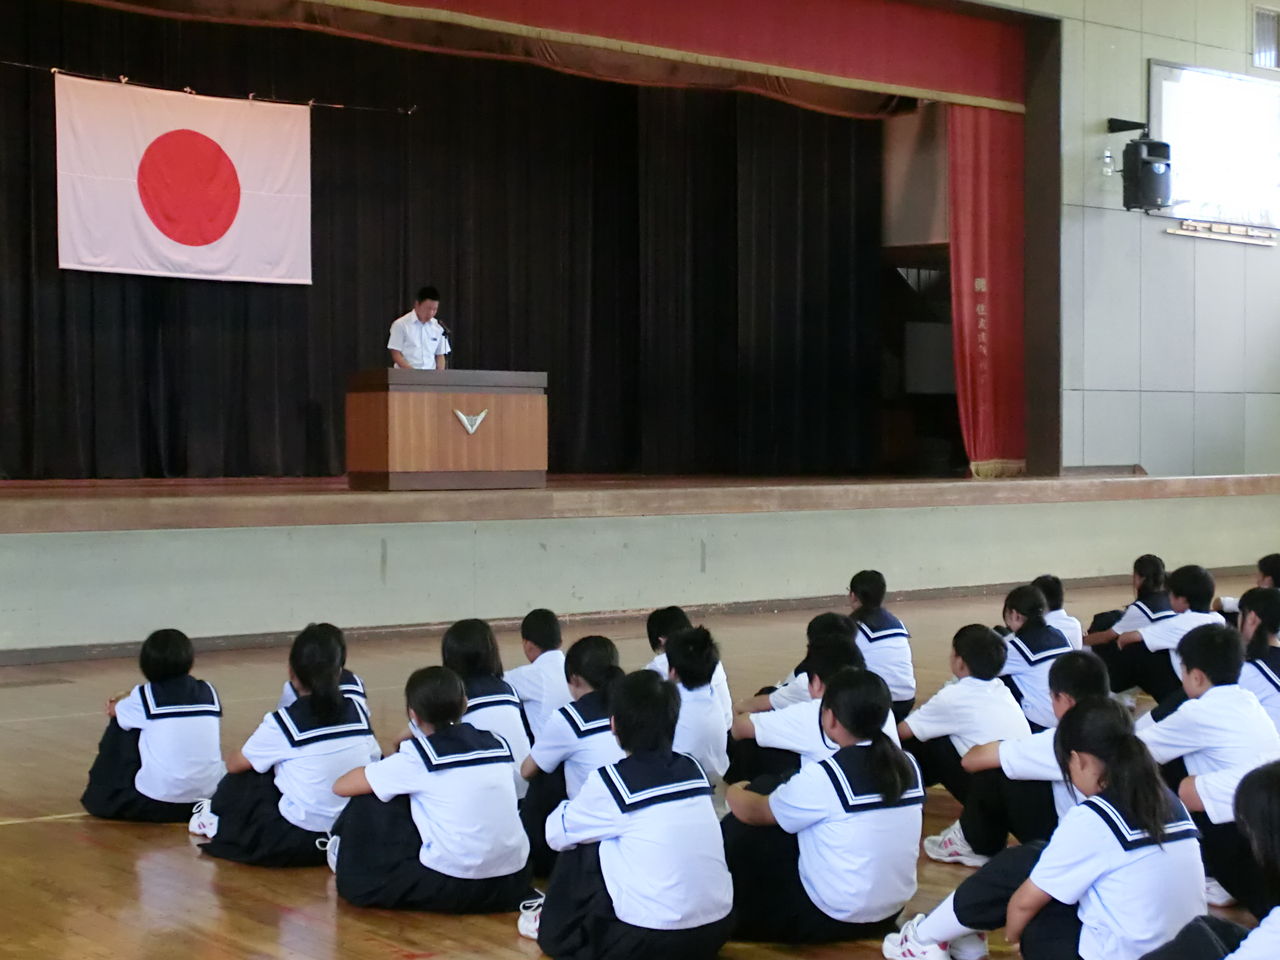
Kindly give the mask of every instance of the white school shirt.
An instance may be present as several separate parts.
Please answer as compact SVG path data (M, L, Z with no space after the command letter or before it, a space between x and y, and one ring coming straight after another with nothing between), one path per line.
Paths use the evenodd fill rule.
M1185 760L1187 773L1193 776L1249 765L1257 766L1280 755L1280 735L1254 695L1237 684L1213 686L1198 698L1188 700L1159 722L1153 721L1149 712L1135 724L1135 733L1145 742L1157 764L1164 764L1181 757Z
M504 678L519 696L535 740L541 736L543 726L556 711L573 700L565 675L565 653L557 649L542 652L535 660L506 672Z
M1234 799L1240 783L1246 775L1261 764L1219 770L1197 776L1195 783L1196 792L1202 803L1206 815L1212 823L1221 824L1235 822Z
M1235 951L1226 956L1223 960L1273 960L1280 955L1280 908L1273 908L1257 927L1246 938Z
M406 362L415 369L434 370L437 366L436 357L448 355L451 351L449 340L437 318L423 324L412 310L391 324L387 349L400 351Z
M529 842L519 818L511 769L514 762L509 746L497 736L462 723L445 727L428 737L415 728L410 739L402 742L398 752L363 769L376 797L385 802L399 795L409 795L413 819L422 841L418 857L423 866L454 878L479 879L507 876L522 869L529 855Z
M620 761L625 756L612 732L609 712L600 693L592 692L579 699L563 706L548 718L529 754L543 773L551 773L563 763L568 799L576 797L587 777L600 767Z
M1082 928L1077 949L1082 960L1136 960L1171 940L1191 920L1208 912L1204 892L1204 876L1197 831L1180 803L1171 798L1176 812L1161 846L1152 842L1146 833L1130 826L1123 815L1103 796L1090 797L1064 815L1028 879L1045 893L1065 904L1076 904Z
M339 689L343 695L356 697L367 704L367 693L363 680L349 670L343 669L340 676ZM298 698L297 692L290 681L285 680L276 709L284 709L296 702Z
M141 766L133 781L139 793L154 800L175 803L190 803L212 796L225 771L220 748L220 703L213 687L206 682L185 675L154 683L140 684L116 704L115 715L118 725L125 730L139 730L139 748Z
M773 710L781 710L798 703L804 703L811 699L808 684L808 673L803 671L792 671L785 679L780 682L768 696L770 704Z
M840 748L822 732L820 724L821 704L820 700L809 700L780 710L750 714L758 746L792 751L800 755L802 762L814 762L824 760ZM901 745L891 711L887 717L883 730L895 744Z
M509 746L515 761L513 780L518 797L523 798L527 793L529 785L519 772L525 758L530 754L531 746L524 712L520 699L509 683L495 677L485 676L472 678L465 682L467 705L463 718L464 722L480 730L490 731L503 739Z
M622 922L649 929L684 930L715 922L731 913L734 887L725 861L723 839L713 804L711 785L693 758L675 753L632 755L591 775L576 798L563 802L547 819L546 834L549 847L560 852L584 843L598 842L601 871L617 917Z
M1018 633L1011 633L1004 638L1007 650L1006 663L1000 675L1011 678L1021 696L1021 708L1029 720L1044 728L1056 727L1057 719L1053 711L1047 676L1055 659L1072 651L1072 646L1062 632L1046 624L1042 626L1027 624Z
M1012 740L1029 736L1030 730L1026 716L1006 685L999 679L983 680L970 676L946 685L924 704L913 711L904 721L918 740L927 741L946 735L961 758L974 746L995 741Z
M1064 609L1058 609L1046 613L1044 618L1047 624L1060 631L1067 639L1073 649L1078 651L1083 649L1083 629L1079 620L1066 613Z
M1168 652L1175 676L1182 677L1181 660L1176 651L1178 644L1184 635L1194 628L1207 624L1224 625L1225 619L1217 612L1197 612L1188 610L1154 622L1138 630L1147 649L1153 652L1164 650Z
M1276 727L1280 730L1280 647L1268 647L1263 657L1257 660L1248 660L1243 666L1240 677L1240 686L1254 694Z
M722 663L717 663L710 684L716 702L723 718L723 728L726 733L733 723L733 702L725 670ZM661 651L645 667L657 673L665 680L669 680L670 675L667 653Z
M683 684L677 684L681 703L673 744L674 751L692 756L713 782L720 780L728 768L727 740L720 703L709 684L693 690L686 689Z
M1011 780L1042 781L1051 783L1056 813L1059 820L1084 797L1064 781L1055 753L1054 740L1056 729L1051 728L1021 738L1003 741L997 746L1001 770Z
M278 807L282 816L297 827L312 832L328 832L348 800L333 793L333 784L343 774L381 758L381 750L373 734L366 707L358 698L346 697L343 716L333 724L321 724L310 711L310 697L303 697L289 708L268 713L241 750L256 772L263 773L274 770L274 782L282 795Z
M867 669L877 674L885 681L894 702L912 700L916 694L916 689L909 633L903 622L887 610L879 609L868 614L866 620L853 618L856 625L855 640L864 658Z
M769 806L781 828L798 836L800 880L809 898L826 916L848 923L871 923L896 915L916 892L916 868L925 794L917 762L908 756L915 780L896 803L886 803L867 774L867 743L843 748L833 756L817 763L809 763L769 796Z

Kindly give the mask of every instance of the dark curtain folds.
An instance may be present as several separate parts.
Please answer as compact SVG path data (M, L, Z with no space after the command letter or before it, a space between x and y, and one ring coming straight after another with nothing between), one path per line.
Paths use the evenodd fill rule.
M351 372L385 364L386 331L418 283L433 281L445 291L441 315L455 330L455 366L549 371L552 468L555 473L854 473L870 465L875 418L880 126L818 114L745 94L641 88L585 80L523 65L440 56L307 33L164 20L53 0L18 0L0 37L0 57L219 95L312 99L393 108L417 104L416 113L316 109L312 115L314 285L307 288L58 271L52 82L47 73L0 66L0 409L0 474L15 477L275 476L339 474L343 468L342 390Z

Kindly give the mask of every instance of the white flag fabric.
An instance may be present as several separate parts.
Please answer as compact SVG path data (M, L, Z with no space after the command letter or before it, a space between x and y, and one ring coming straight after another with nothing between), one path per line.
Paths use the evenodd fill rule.
M308 107L208 97L59 75L55 75L59 264L66 269L223 280L302 284L311 283L310 113Z

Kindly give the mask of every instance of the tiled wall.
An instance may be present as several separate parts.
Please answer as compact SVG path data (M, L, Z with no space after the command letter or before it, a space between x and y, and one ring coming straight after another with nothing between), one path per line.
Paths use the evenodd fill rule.
M1280 79L1280 73L1251 67L1252 0L1011 0L989 4L1052 15L1063 19L1063 136L1064 166L1062 234L1063 466L1141 463L1151 474L1213 474L1280 471L1280 250L1166 235L1171 220L1122 211L1120 177L1102 177L1099 158L1109 147L1118 158L1127 137L1104 132L1107 117L1146 118L1147 59L1152 58Z

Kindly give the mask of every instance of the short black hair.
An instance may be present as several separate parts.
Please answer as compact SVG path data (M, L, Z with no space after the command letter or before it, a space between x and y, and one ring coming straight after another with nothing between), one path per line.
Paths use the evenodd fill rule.
M496 640L489 624L482 619L465 619L455 623L445 632L442 643L442 658L444 665L459 675L465 682L477 677L488 676L503 677L503 669Z
M681 684L688 690L700 689L710 683L720 659L718 646L708 630L700 626L679 631L667 638L666 647L669 669L674 671Z
M415 670L407 680L405 689L406 707L413 711L419 721L438 727L458 722L464 713L466 697L463 681L454 671L442 666L431 666Z
M811 619L806 628L806 636L809 643L821 636L846 636L851 639L856 635L857 628L853 619L847 615L831 612L826 612L818 615Z
M1053 611L1062 609L1064 605L1064 588L1061 578L1051 574L1044 574L1032 581L1031 586L1036 587L1045 597L1048 610Z
M1196 565L1186 565L1175 570L1167 577L1167 584L1170 595L1185 599L1191 610L1198 612L1208 612L1212 603L1216 587L1212 574L1203 567Z
M1055 658L1049 672L1048 681L1050 693L1068 696L1077 702L1093 697L1107 697L1110 692L1109 674L1104 661L1096 655L1082 651L1073 651Z
M622 749L628 753L671 751L680 708L680 697L675 685L659 676L655 671L644 669L625 675L611 690L611 704L615 734Z
M692 626L691 622L683 609L678 606L667 606L653 611L647 618L646 627L649 643L653 651L658 651L662 649L664 640L680 630L688 629Z
M540 608L531 611L523 618L520 629L522 638L543 651L559 649L563 642L560 622L555 613L548 609Z
M817 677L824 684L840 670L849 667L865 669L865 660L852 635L834 631L821 634L813 638L809 642L805 659L801 665L803 669L796 672L805 672L810 678Z
M1271 579L1273 587L1280 588L1280 553L1275 553L1264 556L1258 560L1257 567L1260 574Z
M1003 608L1003 612L1015 611L1031 622L1042 621L1048 606L1046 598L1037 586L1027 584L1016 587L1007 594Z
M194 662L194 648L189 638L180 630L169 628L155 631L146 638L139 653L139 667L145 678L152 683L189 674Z
M440 296L438 289L431 284L420 287L415 298L415 304L420 303L427 300L431 300L439 302Z
M991 628L981 624L971 624L961 628L953 637L953 648L956 654L967 666L971 676L984 680L995 679L1004 667L1007 656L1007 649L1004 639Z
M861 606L870 609L880 608L883 604L887 588L886 581L883 575L879 571L871 570L862 570L852 576L849 587L849 592L857 598Z
M1238 631L1227 626L1215 624L1204 624L1189 631L1179 641L1177 652L1182 661L1184 674L1193 669L1201 669L1213 685L1226 685L1238 683L1244 660L1244 643Z

